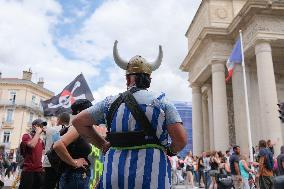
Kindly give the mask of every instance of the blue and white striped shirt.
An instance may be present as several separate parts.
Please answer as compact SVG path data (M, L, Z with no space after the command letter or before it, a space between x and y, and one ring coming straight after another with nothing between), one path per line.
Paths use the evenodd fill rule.
M136 150L119 150L110 148L105 157L103 176L103 184L101 184L101 188L107 189L116 188L122 189L126 188L131 189L137 189L141 188L145 189L149 188L154 189L159 189L170 188L170 184L171 172L170 163L165 154L162 150L152 148ZM166 99L164 94L158 96L153 93L146 90L141 90L133 94L141 108L145 113L155 131L158 138L161 144L166 146L169 142L167 126L178 122L182 122L180 117L174 105L167 100ZM141 126L136 121L123 102L118 109L113 119L110 132L122 132L142 130ZM106 116L111 104L118 96L111 96L93 106L87 110L96 124L106 124Z

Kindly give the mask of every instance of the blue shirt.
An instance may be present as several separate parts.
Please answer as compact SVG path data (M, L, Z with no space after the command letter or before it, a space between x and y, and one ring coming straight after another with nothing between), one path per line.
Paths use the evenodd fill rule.
M236 175L237 174L235 168L234 163L238 163L236 164L239 165L239 156L235 153L233 153L230 157L229 161L230 165L231 173L232 175Z

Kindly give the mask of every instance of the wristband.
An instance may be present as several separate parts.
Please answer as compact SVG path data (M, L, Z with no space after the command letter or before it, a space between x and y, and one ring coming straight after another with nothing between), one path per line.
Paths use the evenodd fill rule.
M76 164L75 168L78 168L78 162L79 161L75 160L75 164Z
M171 148L172 147L167 147L166 150L166 154L171 157L174 156L178 155L177 154L177 152L173 152Z

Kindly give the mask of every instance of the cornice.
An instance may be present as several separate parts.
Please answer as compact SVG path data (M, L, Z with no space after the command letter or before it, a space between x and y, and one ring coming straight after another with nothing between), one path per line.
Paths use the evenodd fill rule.
M248 20L255 15L266 9L269 10L275 10L271 13L276 14L283 14L284 16L284 1L266 0L248 0L240 11L237 15L232 21L230 25L228 26L228 30L229 34L232 34L235 30L238 31L239 31L240 26L245 25L242 23L246 21L247 20ZM266 14L264 13L262 12L262 14Z
M197 11L192 20L185 34L186 37L196 21L197 17L199 16L201 9L204 5L206 1L209 1L207 0L202 0Z
M54 93L51 91L45 88L43 88L34 83L30 81L18 79L12 80L7 80L4 78L5 79L0 79L0 86L3 85L7 86L11 85L15 85L20 86L30 87L34 89L51 97L54 96Z
M222 37L228 35L228 31L226 28L208 27L204 27L200 33L197 39L194 43L191 49L189 50L187 55L180 66L179 70L180 69L185 72L187 72L189 68L189 65L187 64L192 58L198 50L205 39L210 38L215 38L218 36Z

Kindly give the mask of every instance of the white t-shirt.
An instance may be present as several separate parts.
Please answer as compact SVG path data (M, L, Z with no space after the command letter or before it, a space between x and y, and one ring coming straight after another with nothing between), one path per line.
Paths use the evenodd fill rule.
M172 169L177 169L177 165L178 161L179 160L177 156L173 156L172 159Z
M46 127L45 142L45 153L49 150L50 150L51 147L53 143L57 141L60 137L59 131L60 131L62 127L61 125L59 126L52 126L54 127L48 126ZM51 167L50 163L46 155L44 155L43 162L43 167Z

